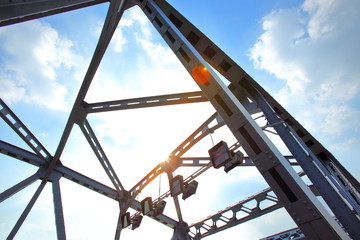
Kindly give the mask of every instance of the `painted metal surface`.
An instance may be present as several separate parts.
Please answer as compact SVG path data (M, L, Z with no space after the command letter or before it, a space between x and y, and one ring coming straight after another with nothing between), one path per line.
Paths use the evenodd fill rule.
M30 147L33 153L0 140L0 153L39 167L37 172L0 194L0 203L40 179L40 184L7 239L13 239L47 183L52 182L58 240L66 238L65 220L63 214L59 179L63 177L119 202L119 218L115 232L115 239L121 239L121 216L130 208L141 212L141 203L134 199L145 187L162 173L166 173L170 182L173 178L173 171L180 167L201 167L183 181L189 183L212 167L209 158L182 158L184 154L203 138L226 124L237 140L236 148L242 147L246 153L243 166L255 166L271 187L196 224L188 226L182 216L178 196L173 197L178 219L175 220L163 214L149 217L175 230L172 239L184 240L199 239L261 216L281 207L285 208L308 239L349 239L346 233L326 211L307 186L290 165L300 164L315 186L351 237L355 239L359 238L359 183L334 157L259 85L249 76L228 56L183 16L164 0L114 0L109 3L109 8L96 49L85 76L59 144L53 157L1 99L0 104L0 114L3 119ZM197 83L201 91L112 101L99 103L86 103L84 99L124 11L135 4L139 6L187 70ZM159 164L133 187L128 190L122 185L87 120L87 115L91 113L209 101L217 111L176 148L169 156L168 160ZM60 159L74 125L79 125L83 133L113 184L113 189L62 165ZM20 4L5 2L0 5L0 26L12 24L105 2L81 0L57 1L25 1ZM294 156L283 156L263 132L271 127L279 134ZM258 125L251 115L255 113L263 113L269 122L268 126L262 127ZM224 76L231 83L228 87L223 83L212 68ZM158 203L171 195L169 190L153 202ZM252 208L245 207L249 201L256 201L256 207ZM237 219L236 214L241 212L248 215ZM272 203L265 208L260 205L265 201ZM288 162L295 157L296 161Z

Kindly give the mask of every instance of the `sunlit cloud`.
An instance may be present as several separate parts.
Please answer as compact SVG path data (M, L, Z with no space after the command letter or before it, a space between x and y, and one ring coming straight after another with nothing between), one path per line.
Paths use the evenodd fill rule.
M1 85L4 86L0 90L2 96L10 103L21 101L29 103L35 103L50 109L59 110L69 109L71 102L67 98L70 93L66 86L67 76L73 77L69 81L80 80L78 78L83 69L84 58L73 51L73 43L68 39L62 36L49 24L41 21L33 21L7 27L0 29L0 35L1 49L4 54L0 59L1 69Z
M353 120L360 118L360 112L354 108L352 101L358 101L360 88L360 71L358 67L360 49L358 43L360 39L360 34L357 24L360 20L359 12L360 6L359 1L333 1L307 0L299 8L283 9L277 10L264 17L262 22L264 31L250 51L250 57L253 61L256 68L263 69L283 80L287 85L272 94L285 106L292 110L295 116L300 119L310 131L322 136L331 135L336 136L343 134L352 129L359 131L359 123Z

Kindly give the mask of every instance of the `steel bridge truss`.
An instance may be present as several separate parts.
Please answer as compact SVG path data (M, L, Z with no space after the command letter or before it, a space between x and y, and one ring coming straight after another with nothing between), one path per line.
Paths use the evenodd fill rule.
M38 180L39 186L10 233L7 239L13 239L47 183L52 183L57 235L58 239L66 239L65 222L63 214L59 179L65 178L112 199L119 203L119 219L115 231L115 239L119 239L122 231L122 216L131 208L141 214L141 203L135 199L145 187L162 173L166 173L170 181L174 178L173 172L180 167L198 167L197 171L184 180L185 185L212 167L209 157L198 158L182 157L186 152L202 139L225 125L229 128L237 141L231 148L235 150L241 147L245 153L244 162L239 166L255 166L268 184L269 188L190 226L185 223L181 211L178 196L172 196L177 214L176 220L162 213L145 215L175 230L172 239L199 239L253 219L277 209L284 207L299 228L288 233L311 239L360 239L359 215L360 211L359 183L339 162L331 153L327 150L274 99L236 63L189 21L164 0L111 0L102 31L96 48L55 153L52 156L30 131L1 99L0 104L0 116L33 151L31 152L0 140L0 149L1 153L39 167L37 172L0 194L0 203ZM195 80L207 80L197 83L201 91L94 103L88 103L84 100L94 76L121 18L125 10L136 5L139 6L185 68ZM216 112L174 150L167 161L161 162L131 189L125 189L106 155L87 118L88 114L111 111L200 102L211 102ZM102 0L42 0L28 1L0 1L0 26L4 26L106 2ZM66 143L75 124L79 126L114 187L106 186L63 165L60 160ZM279 136L293 156L283 156L264 132L270 130ZM291 165L299 165L312 184L307 186ZM341 227L318 200L314 193L320 195L334 214ZM154 200L154 206L172 195L170 190ZM268 125L260 126L254 118L259 115L266 119ZM215 70L231 83L227 86L223 84ZM249 207L248 202L255 202L255 207Z

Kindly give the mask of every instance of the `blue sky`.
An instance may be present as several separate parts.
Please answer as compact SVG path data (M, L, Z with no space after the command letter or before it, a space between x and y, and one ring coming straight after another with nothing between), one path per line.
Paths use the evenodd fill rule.
M357 0L255 1L209 1L173 0L169 2L228 54L271 94L326 147L331 151L358 180L360 167L358 162L360 137L360 60L360 32L358 27L360 4ZM89 63L102 27L108 3L92 7L7 27L0 28L0 96L23 121L52 154L56 149L73 103ZM134 8L125 13L96 75L85 100L91 102L192 91L199 90L196 85L149 23L139 9ZM189 105L126 111L88 115L89 120L125 188L130 188L160 162L215 111L207 102ZM190 224L262 190L267 186L254 168L238 168L227 174L220 170L210 170L201 176L197 194L181 203L185 220ZM68 239L112 239L117 219L117 207L114 201L107 199L63 179L61 183ZM63 164L110 186L112 186L78 128L74 127L62 158ZM212 239L227 238L258 239L294 227L292 221L282 209L266 216L207 238ZM48 185L17 235L17 239L54 239L55 235L50 184ZM37 187L33 185L0 204L0 238L6 237ZM0 192L35 172L35 168L0 154ZM143 239L151 235L154 229L161 235L155 239L170 239L173 231L145 217L140 228L134 231L126 229L122 233L122 239ZM1 120L0 125L0 139L29 149ZM212 145L210 138L205 138L188 156L206 156L207 151ZM164 174L160 184L158 179L148 187L156 198L159 188L164 193L168 183ZM230 143L234 141L225 128L213 134L214 141L226 140ZM177 218L169 198L165 214ZM176 173L187 174L189 169L179 169ZM140 200L148 195L145 190L140 196Z

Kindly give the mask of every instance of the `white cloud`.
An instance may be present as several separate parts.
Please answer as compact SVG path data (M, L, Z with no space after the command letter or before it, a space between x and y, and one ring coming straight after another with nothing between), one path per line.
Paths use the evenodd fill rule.
M353 119L360 118L360 111L351 103L359 101L360 81L360 70L358 66L360 49L358 42L360 42L360 32L357 24L360 20L360 2L353 0L346 1L336 0L327 1L319 0L306 0L299 8L281 9L273 12L263 18L263 26L264 32L258 39L250 51L250 57L254 62L255 67L265 70L285 81L286 85L277 92L273 93L279 101L299 118L310 131L323 135L337 136L351 130L359 131L359 122Z
M66 74L70 74L72 78L70 81L79 80L79 72L83 72L83 67L84 59L73 51L73 43L65 37L59 35L59 33L47 23L36 20L33 21L6 27L0 29L0 39L1 45L0 50L2 54L0 61L1 68L0 72L1 80L1 86L0 93L4 100L12 103L20 101L24 101L28 103L34 103L38 105L57 110L69 108L71 101L66 99L69 93L65 82L70 80ZM63 80L58 77L63 75Z
M332 151L334 150L335 151L344 152L349 151L349 149L356 147L359 143L359 141L355 138L351 138L346 141L339 144L336 144L330 145L329 149Z

